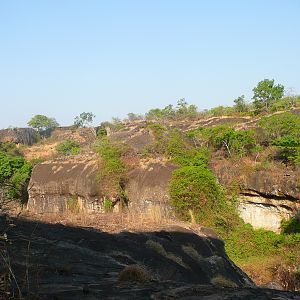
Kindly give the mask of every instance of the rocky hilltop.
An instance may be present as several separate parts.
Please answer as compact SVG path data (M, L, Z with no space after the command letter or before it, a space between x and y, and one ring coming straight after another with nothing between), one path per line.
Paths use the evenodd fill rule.
M103 211L103 200L106 195L101 190L97 176L99 169L99 161L95 153L91 152L89 147L96 139L94 131L88 128L76 129L72 128L59 128L54 131L46 144L42 145L43 149L51 149L50 154L55 156L55 145L68 137L77 141L89 149L80 155L72 157L58 157L44 162L34 168L29 185L29 194L28 209L35 213L54 212L64 212L72 199L77 198L81 206L90 212L95 211ZM291 169L280 166L274 166L272 170L260 170L255 167L248 172L249 166L242 162L233 163L225 159L217 159L211 161L211 167L221 184L228 186L237 181L241 189L238 194L240 215L246 222L251 224L256 228L263 228L278 232L282 220L294 215L299 211L300 191L300 169ZM156 140L153 133L146 125L145 121L126 123L121 129L116 131L108 129L109 138L130 147L132 164L124 189L128 195L130 205L136 205L145 209L152 204L159 204L169 210L169 195L168 190L170 177L176 166L161 157L145 159L141 158L144 150ZM233 124L238 129L253 128L259 119L225 117L219 118L215 117L207 120L173 123L169 126L186 131L200 126L207 127L225 124ZM32 158L35 154L47 156L49 153L41 151L38 144L26 149L25 154Z

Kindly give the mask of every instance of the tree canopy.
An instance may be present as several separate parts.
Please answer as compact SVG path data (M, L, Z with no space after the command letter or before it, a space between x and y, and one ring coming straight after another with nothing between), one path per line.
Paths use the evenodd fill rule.
M74 122L74 126L79 127L84 127L91 126L91 124L96 116L91 112L84 112L77 116L75 117Z
M284 93L284 86L280 84L275 85L274 83L274 79L270 80L269 79L265 79L261 81L257 84L257 85L253 90L254 94L252 98L254 101L253 103L255 107L256 111L261 112L259 111L264 111L268 112L272 106L275 102L283 97Z
M60 125L58 123L54 118L50 118L44 115L35 115L27 124L32 127L36 129L40 132L50 129L52 129Z

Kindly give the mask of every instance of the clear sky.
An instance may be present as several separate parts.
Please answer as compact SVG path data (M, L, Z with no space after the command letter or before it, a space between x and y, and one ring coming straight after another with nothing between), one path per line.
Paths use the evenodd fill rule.
M144 113L150 109L176 103L178 99L183 98L202 109L220 105L232 105L234 99L244 93L249 101L252 95L252 88L261 80L269 77L300 94L300 0L294 0L179 0L0 0L0 128L11 126L26 126L27 121L35 114L42 114L55 118L62 125L72 124L75 116L84 111L96 114L95 125L114 116L124 118L128 112Z

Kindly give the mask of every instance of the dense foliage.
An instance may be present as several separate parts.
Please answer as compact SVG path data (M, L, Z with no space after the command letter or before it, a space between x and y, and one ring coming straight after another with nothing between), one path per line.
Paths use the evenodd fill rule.
M46 116L42 115L35 115L29 122L28 120L28 125L36 129L41 133L43 131L50 130L58 126L60 126L54 118L50 118Z
M32 166L29 162L26 161L23 157L17 156L12 155L4 152L0 152L0 187L2 195L1 199L3 203L3 198L8 199L18 199L24 202L27 200L27 185L31 174Z
M276 85L274 84L274 80L264 79L265 80L259 82L255 88L253 90L254 94L252 99L255 101L253 103L258 113L259 112L264 111L269 112L273 104L284 96L284 86L280 84Z
M216 180L216 179L212 172L204 166L185 166L173 172L170 187L170 195L172 203L177 213L186 219L189 214L189 210L193 212L197 221L209 225L216 225L219 221L224 212L225 204L224 196L220 187Z
M262 118L259 123L260 127L264 130L267 142L270 144L278 147L277 157L286 163L290 163L296 165L300 163L300 117L289 112L278 114L267 117Z

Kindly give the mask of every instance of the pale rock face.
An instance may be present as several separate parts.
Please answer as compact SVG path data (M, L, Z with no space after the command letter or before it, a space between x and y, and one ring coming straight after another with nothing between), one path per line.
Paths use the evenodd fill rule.
M280 232L281 221L284 219L288 219L293 216L294 216L297 210L296 204L294 202L287 200L268 199L260 196L252 196L243 195L239 197L239 202L238 209L240 216L245 222L250 224L256 229L261 228L272 231L278 233Z

